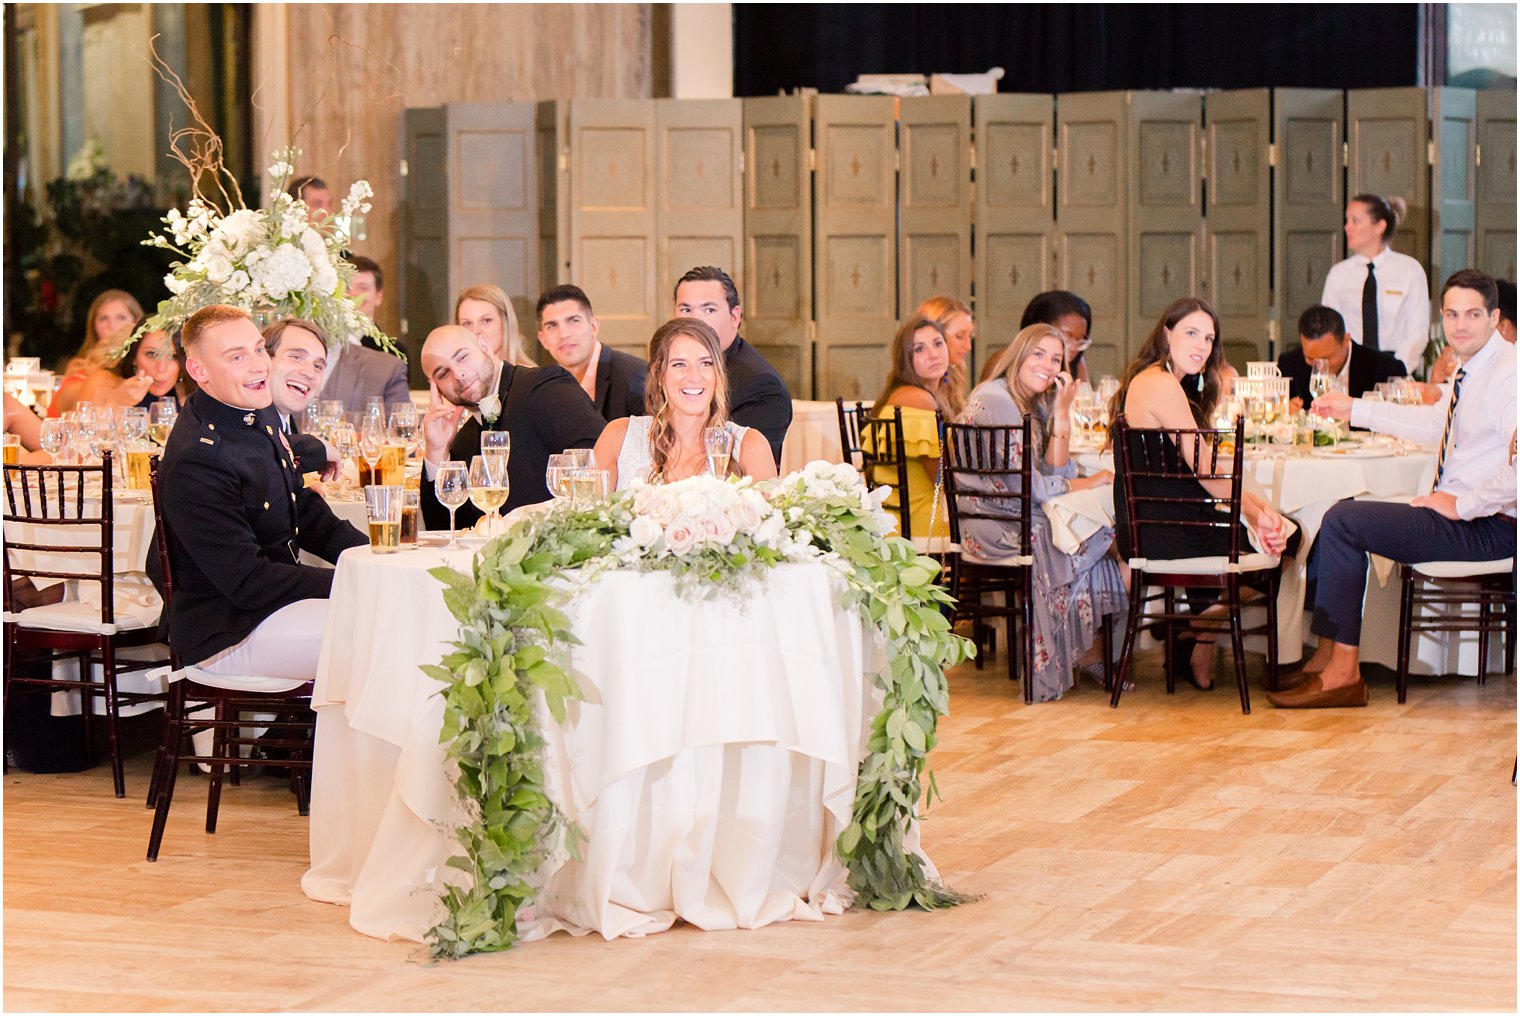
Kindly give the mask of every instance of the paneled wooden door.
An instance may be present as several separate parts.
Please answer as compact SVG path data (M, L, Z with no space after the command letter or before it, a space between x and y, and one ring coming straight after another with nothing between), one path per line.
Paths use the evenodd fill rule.
M1205 96L1205 258L1199 290L1221 316L1222 341L1229 361L1241 372L1249 361L1265 359L1269 351L1271 304L1271 168L1269 164L1271 121L1271 95L1266 89L1211 93Z
M925 299L942 293L970 303L972 282L971 97L965 96L904 97L899 110L898 143L900 165L898 263L899 318L907 319Z
M1196 93L1133 92L1129 94L1128 164L1127 183L1129 230L1127 305L1130 344L1128 352L1131 357L1157 320L1174 300L1201 293L1202 211L1202 96Z
M1424 88L1353 89L1346 92L1349 159L1347 170L1348 198L1363 193L1403 197L1409 209L1390 245L1429 267L1431 260L1431 217L1428 97Z
M746 273L742 291L745 337L776 368L794 398L814 398L813 353L811 334L813 311L813 247L810 96L800 95L743 99L745 169L744 178L745 209L744 226Z
M1455 271L1476 265L1476 93L1466 89L1439 87L1431 90L1431 130L1435 147L1431 185L1432 202L1430 280L1437 294L1445 278Z
M1339 90L1277 89L1272 92L1274 173L1272 178L1274 215L1272 220L1277 353L1298 344L1297 320L1305 309L1320 302L1329 269L1342 258L1345 196L1343 152L1345 97Z
M601 341L639 356L645 355L650 334L664 318L666 303L656 293L656 114L653 100L575 100L569 102L570 191L569 238L571 279L585 290L601 323Z
M1476 101L1478 146L1476 248L1477 267L1493 275L1516 281L1517 207L1517 159L1516 126L1517 100L1513 90L1486 90L1477 93Z
M742 183L743 153L742 102L737 99L655 99L658 197L656 216L658 263L656 275L656 320L665 321L674 315L673 293L676 279L693 267L710 265L725 269L743 294L745 271L743 256L744 212Z
M394 285L400 302L400 343L409 355L412 385L425 385L420 366L420 349L429 329L448 322L452 308L449 291L448 264L448 216L449 202L447 177L439 168L445 166L448 147L444 111L440 108L413 108L404 111L400 206L403 211L401 265Z
M538 350L532 312L540 289L538 162L536 146L536 106L530 103L451 103L444 106L448 144L447 176L449 193L448 225L448 311L452 311L454 295L470 285L487 284L501 286L513 303L526 349L531 356Z
M1057 287L1072 291L1086 299L1093 311L1092 344L1085 356L1092 376L1119 373L1140 340L1132 336L1127 314L1128 258L1126 199L1128 105L1126 92L1066 94L1056 97L1057 179L1056 239Z
M1053 168L1055 103L1049 94L999 94L975 98L975 259L977 340L973 355L977 373L989 357L1009 344L1018 331L1024 309L1035 295L1055 287L1055 213Z
M569 173L570 159L568 127L569 104L565 99L538 102L536 116L538 174L539 242L539 281L542 290L570 281L569 216ZM536 322L524 323L524 329L536 329Z
M874 398L887 373L886 353L897 324L896 212L897 196L895 100L889 97L824 95L816 97L814 131L816 158L814 227L815 231L817 397Z

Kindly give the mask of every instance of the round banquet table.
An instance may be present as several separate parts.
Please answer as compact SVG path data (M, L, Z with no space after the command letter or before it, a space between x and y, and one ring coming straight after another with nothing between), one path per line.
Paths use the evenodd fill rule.
M1244 456L1245 486L1296 522L1303 533L1297 556L1284 559L1278 603L1280 664L1291 664L1301 659L1308 630L1304 612L1306 560L1326 513L1337 502L1348 498L1405 502L1430 490L1435 476L1436 452L1428 447L1397 455L1389 446L1371 441L1340 446L1343 450L1318 449L1307 455L1289 453L1280 457L1249 447ZM1374 558L1369 567L1361 647L1361 661L1396 667L1398 647L1399 587L1395 565L1381 558ZM1477 635L1470 632L1417 633L1411 656L1411 671L1418 673L1472 673L1476 668ZM1078 466L1084 473L1113 468L1112 453L1073 450ZM1250 651L1265 652L1264 638L1247 639ZM1111 525L1113 487L1106 487L1108 520ZM1261 620L1248 615L1248 625Z
M547 789L562 811L587 834L578 861L558 849L538 874L539 898L518 919L524 941L562 930L612 937L660 932L679 918L706 929L749 927L840 912L849 897L832 845L850 819L856 775L881 694L866 676L882 664L881 648L841 603L839 584L818 564L789 564L770 571L755 594L690 602L677 596L667 573L607 572L579 588L565 610L581 644L566 648L571 672L586 696L556 724L537 695ZM444 707L437 683L418 668L442 659L459 630L429 569L443 563L467 572L471 553L424 547L382 556L364 547L347 550L338 562L313 700L318 716L310 816L310 867L301 884L310 898L350 906L350 926L374 937L420 941L442 913L437 894L458 873L445 863L457 850L458 805L439 735Z

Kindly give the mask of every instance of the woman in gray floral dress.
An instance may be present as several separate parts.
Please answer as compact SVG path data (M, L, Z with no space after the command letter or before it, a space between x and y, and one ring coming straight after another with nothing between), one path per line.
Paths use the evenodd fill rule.
M1094 641L1106 616L1123 613L1128 600L1119 564L1110 554L1115 532L1106 527L1088 539L1070 556L1053 547L1043 503L1065 492L1113 483L1112 473L1106 470L1087 478L1078 477L1069 453L1071 405L1076 388L1063 367L1065 346L1062 334L1050 325L1036 324L1020 331L1009 348L1004 372L974 388L959 421L979 425L1019 425L1027 412L1032 418L1033 501L1031 536L1034 635L1033 696L1036 701L1056 700L1073 685L1073 667L1097 670L1102 663ZM961 542L965 555L993 560L1022 553L1016 522L977 518L962 525ZM962 494L964 510L1013 515L1017 502L1008 499Z

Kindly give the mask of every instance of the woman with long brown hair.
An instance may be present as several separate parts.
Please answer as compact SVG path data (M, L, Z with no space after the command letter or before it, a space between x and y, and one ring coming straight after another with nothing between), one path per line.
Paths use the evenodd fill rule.
M65 376L49 405L48 416L58 417L74 408L79 401L108 402L118 405L136 405L152 382L148 375L138 372L123 380L114 372L130 336L144 318L144 312L136 299L125 290L105 290L93 300L87 314L85 338L65 369Z
M728 420L727 375L720 341L710 325L694 318L676 318L660 326L651 338L645 415L612 420L599 437L594 452L598 467L609 470L615 489L625 489L638 479L653 483L670 482L705 472L710 468L703 436L708 429L725 428L734 436L728 474L767 479L777 476L775 460L763 435Z
M1219 340L1219 318L1211 306L1199 297L1177 299L1164 312L1121 378L1121 385L1110 406L1110 420L1123 414L1129 427L1137 429L1208 429L1221 394L1227 365ZM1223 530L1199 528L1181 536L1176 528L1165 530L1145 548L1148 557L1166 559L1228 554L1229 536ZM1288 531L1281 514L1260 498L1248 491L1242 493L1241 515L1252 522L1265 550L1280 557L1288 547ZM1178 660L1191 658L1191 667L1178 675L1202 690L1212 690L1212 635L1195 639L1180 639ZM1200 481L1190 478L1165 482L1187 486L1178 493L1197 494L1200 486L1215 496L1229 496L1229 482L1221 480ZM1134 551L1126 546L1129 508L1122 494L1115 497L1115 514L1122 557ZM1189 590L1189 603L1195 614L1213 602L1203 590ZM1181 450L1190 467L1197 469L1190 446ZM1115 481L1123 491L1123 475ZM1215 464L1206 464L1207 471L1215 471Z
M873 416L890 416L894 407L901 407L904 449L908 460L907 516L913 537L949 537L948 515L938 490L940 449L939 422L956 418L943 382L951 357L942 327L932 319L915 315L903 323L889 347L889 373L872 409ZM874 483L894 482L897 478L896 468L877 466ZM895 492L884 506L898 510L898 496Z
M1081 478L1069 452L1071 406L1077 389L1065 363L1066 338L1057 327L1037 323L1020 331L1002 356L1004 372L972 390L961 422L979 425L1017 426L1030 417L1034 470L1031 495L1038 509L1032 513L1031 548L1022 548L1014 510L1018 505L998 496L972 476L960 482L964 488L989 491L959 498L963 512L1008 516L1008 522L984 518L964 521L961 530L962 553L992 561L1026 553L1033 557L1035 659L1031 668L1035 701L1058 699L1073 686L1073 668L1080 668L1102 686L1101 658L1093 643L1108 616L1121 614L1128 600L1120 564L1110 556L1115 531L1105 528L1087 539L1073 555L1062 553L1051 544L1043 503L1064 493L1113 483L1112 473L1106 470Z
M946 403L953 414L958 415L964 408L969 387L969 363L975 335L975 327L970 308L962 301L952 296L940 294L926 300L915 310L915 315L935 321L945 336L949 358L949 367L942 382Z

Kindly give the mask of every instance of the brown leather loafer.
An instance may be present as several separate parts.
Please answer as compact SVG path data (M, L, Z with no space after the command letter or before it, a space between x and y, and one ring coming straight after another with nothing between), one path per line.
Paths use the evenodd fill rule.
M1318 672L1308 672L1299 668L1290 670L1280 671L1278 677L1278 688L1274 691L1279 693L1297 689L1302 687L1315 677L1318 676Z
M1298 687L1286 691L1266 693L1268 700L1277 708L1319 708L1364 707L1368 701L1368 694L1365 682L1360 679L1349 685L1328 689L1324 689L1320 675L1316 674Z

